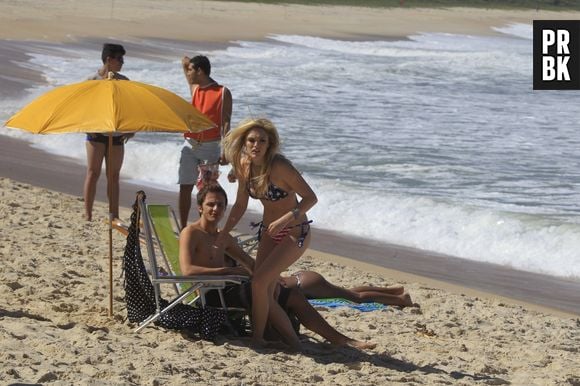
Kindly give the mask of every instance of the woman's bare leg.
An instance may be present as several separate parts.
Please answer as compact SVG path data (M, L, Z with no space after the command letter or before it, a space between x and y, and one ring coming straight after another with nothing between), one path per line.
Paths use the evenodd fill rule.
M286 313L279 304L276 299L272 298L269 307L268 321L270 326L276 330L284 342L290 346L293 350L299 350L301 346L300 341ZM254 344L264 345L266 340L262 339L253 338Z
M106 145L98 142L86 141L87 161L87 171L84 183L83 193L85 209L85 218L88 222L92 220L92 212L96 191L97 183L101 172L102 164L106 149Z
M363 349L371 349L375 347L375 343L359 341L348 337L344 335L331 326L310 304L299 290L291 290L287 303L288 309L294 312L300 322L308 329L320 335L332 344L340 346L348 346Z
M107 179L110 189L108 187L107 193L111 195L108 197L112 213L114 218L119 218L119 203L120 181L120 171L123 163L124 155L124 146L112 146L111 154L112 158L109 165L108 154L105 157L106 161L107 173ZM109 166L112 166L111 180L109 182Z
M369 291L367 292L360 292L356 293L358 300L351 300L360 303L368 303L373 302L380 303L386 305L402 306L404 307L415 306L410 296L407 292L399 295L393 295L381 292Z
M297 260L302 255L309 245L310 239L310 233L306 238L302 248L298 247L295 237L288 235L280 244L276 244L270 237L264 235L260 243L256 260L256 264L252 280L252 312L253 340L257 343L263 342L264 333L267 322L271 312L279 317L278 323L282 324L281 330L286 331L292 328L290 320L286 317L284 318L280 317L281 308L277 303L271 301L274 297L274 290L280 276L280 273L285 270Z
M340 287L329 282L321 275L316 272L310 271L300 271L301 284L300 288L306 297L311 298L343 298L358 303L363 303L378 302L386 305L409 306L413 305L412 301L409 295L403 292L401 293L398 287L391 289L387 287L358 287L353 290Z
M394 295L400 295L404 293L404 287L401 285L395 284L397 285L386 286L388 287L365 286L361 286L349 289L354 292L381 292Z

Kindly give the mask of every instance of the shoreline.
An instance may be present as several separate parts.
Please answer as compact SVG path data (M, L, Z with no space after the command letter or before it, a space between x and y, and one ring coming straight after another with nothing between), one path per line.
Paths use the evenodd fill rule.
M418 249L380 242L313 227L316 233L309 249L314 256L332 256L350 266L364 267L369 271L384 269L395 277L411 277L416 281L428 283L436 287L457 293L468 293L491 299L503 298L512 303L525 304L531 308L563 316L580 316L580 311L577 306L580 302L580 281L512 269L508 267L453 257ZM85 167L68 157L52 155L31 147L26 141L0 135L0 176L31 185L76 196L81 199ZM127 211L133 201L137 190L145 190L149 202L162 203L177 207L177 193L146 187L142 187L121 181L120 205ZM105 178L100 178L96 200L106 204ZM243 233L252 234L249 224L249 213L241 220L236 230ZM84 221L80 212L78 221Z
M9 40L34 40L58 42L65 42L80 38L103 36L99 28L110 38L121 37L178 39L200 42L224 43L239 40L260 40L270 34L298 34L338 38L355 38L362 35L389 38L402 38L422 32L434 32L485 35L498 35L491 27L502 27L511 23L531 23L535 19L568 19L580 18L580 12L573 11L515 10L458 7L442 8L372 8L345 6L252 3L194 0L188 1L170 0L162 6L153 0L128 0L106 4L94 4L87 0L78 0L73 7L65 0L54 0L51 7L43 10L40 15L37 11L37 0L29 0L11 4L2 4L3 11L0 15L0 36ZM99 30L87 33L86 25L97 25ZM65 19L66 23L55 23L54 17Z

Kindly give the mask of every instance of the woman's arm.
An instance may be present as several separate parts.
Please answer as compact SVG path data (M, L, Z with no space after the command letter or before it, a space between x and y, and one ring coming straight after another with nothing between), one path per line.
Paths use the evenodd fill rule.
M286 164L284 176L290 187L296 194L302 198L298 203L294 211L290 212L290 213L294 219L298 219L304 215L316 204L318 200L316 195L309 185L298 171L290 164Z
M238 177L238 188L235 202L230 212L225 224L217 238L214 246L212 246L212 253L214 257L221 256L224 252L224 248L227 242L226 235L229 236L229 233L239 221L247 209L247 205L249 200L249 195L245 188L245 180Z
M268 232L271 236L277 234L285 225L294 220L297 220L303 217L318 201L317 196L299 172L294 167L289 161L279 161L273 171L290 189L289 190L293 191L302 198L293 209L287 212L268 226Z
M235 260L240 264L246 269L247 269L250 274L254 272L254 266L255 262L253 258L246 253L238 244L234 238L230 236L230 240L226 250L228 256Z
M220 234L217 238L223 241L223 237L231 231L239 221L245 212L246 211L249 199L249 194L246 189L245 179L238 177L238 187L237 191L236 200L231 210L224 226L221 230Z

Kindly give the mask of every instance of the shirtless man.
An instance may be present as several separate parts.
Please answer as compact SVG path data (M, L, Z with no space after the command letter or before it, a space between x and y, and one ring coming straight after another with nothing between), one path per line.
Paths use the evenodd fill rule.
M200 214L200 219L184 228L180 235L180 267L183 275L246 275L251 274L254 266L254 260L244 252L232 236L227 235L225 242L225 252L242 266L228 267L224 256L213 258L211 251L219 234L218 225L224 214L227 204L227 196L224 190L218 185L206 185L197 193L198 210ZM340 333L327 323L324 319L308 302L300 291L281 288L279 298L284 298L283 304L272 298L268 318L270 324L288 345L293 349L301 350L301 343L285 310L294 313L300 322L308 329L319 334L335 346L348 346L360 349L371 349L375 347L374 343L358 341L350 338ZM254 346L265 346L267 341L253 341Z

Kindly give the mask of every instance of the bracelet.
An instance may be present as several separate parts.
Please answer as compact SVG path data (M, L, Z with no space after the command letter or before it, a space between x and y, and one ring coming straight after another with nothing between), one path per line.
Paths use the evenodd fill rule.
M298 218L300 214L300 212L298 208L299 207L295 207L295 208L291 210L292 216L293 214L294 219L298 219Z

